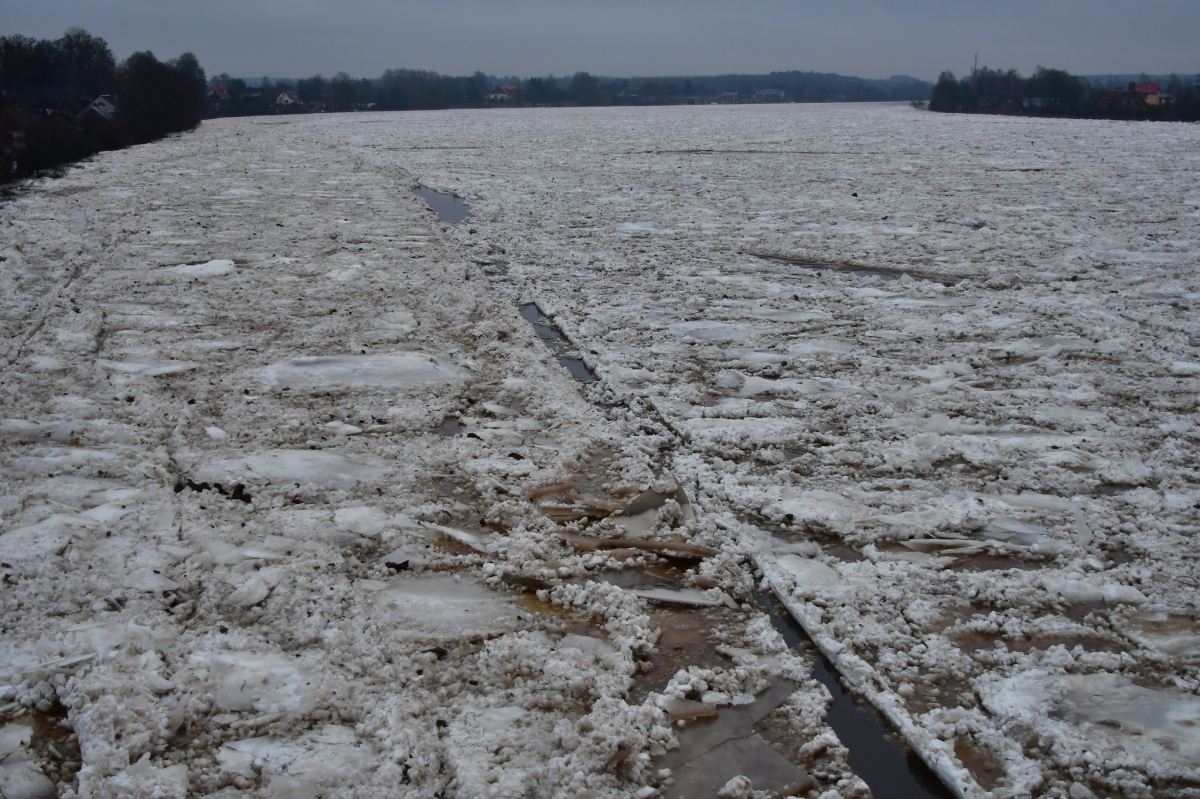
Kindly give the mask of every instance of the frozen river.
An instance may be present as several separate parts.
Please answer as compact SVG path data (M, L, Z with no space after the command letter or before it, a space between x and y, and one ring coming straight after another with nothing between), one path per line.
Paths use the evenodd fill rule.
M193 134L101 157L0 205L0 438L0 767L5 795L160 796L748 796L941 795L933 773L957 796L1191 796L1200 780L1197 403L1200 380L1199 130L1195 126L940 116L898 105L579 109L348 115L210 121ZM863 730L829 668L917 752L910 757ZM763 610L772 593L805 633Z

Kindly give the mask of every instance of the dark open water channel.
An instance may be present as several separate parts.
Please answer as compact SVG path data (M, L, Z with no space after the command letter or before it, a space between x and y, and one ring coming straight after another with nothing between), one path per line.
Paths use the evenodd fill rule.
M876 799L954 799L954 795L925 763L900 740L877 711L853 697L842 684L834 668L813 644L800 626L773 598L755 592L755 596L791 649L801 642L810 643L814 656L814 677L826 686L833 698L833 704L827 717L828 723L849 751L849 763L853 771L867 783Z

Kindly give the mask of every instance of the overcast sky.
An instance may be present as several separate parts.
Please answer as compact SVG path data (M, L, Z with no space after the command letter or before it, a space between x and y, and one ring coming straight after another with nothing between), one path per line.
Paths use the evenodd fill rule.
M977 51L981 64L1030 72L1038 65L1056 66L1078 74L1200 72L1200 0L759 0L609 0L605 2L574 0L59 0L0 0L0 33L56 38L69 26L80 26L108 40L118 58L147 48L163 59L191 50L210 74L286 77L345 71L355 76L377 76L390 67L410 67L460 75L479 70L498 75L565 75L581 70L608 76L689 75L792 70L827 71L870 78L904 74L933 80L943 68L967 73Z

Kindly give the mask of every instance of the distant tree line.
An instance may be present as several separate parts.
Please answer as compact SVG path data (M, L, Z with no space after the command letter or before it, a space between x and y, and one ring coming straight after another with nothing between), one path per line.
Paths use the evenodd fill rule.
M929 95L928 108L933 111L952 113L982 113L1083 118L1104 118L1200 121L1200 76L1192 78L1173 75L1164 83L1151 81L1144 75L1140 81L1124 85L1102 85L1061 70L1039 67L1030 77L1024 77L1016 70L1002 71L984 67L960 79L948 71L942 73Z
M766 75L736 75L687 78L601 78L582 71L568 77L496 78L478 71L469 76L451 77L428 71L395 68L374 79L352 78L342 71L329 79L319 75L297 81L262 79L257 86L249 86L245 80L222 74L210 79L209 116L326 111L447 109L493 106L581 106L695 104L722 102L820 102L909 101L927 98L933 84L902 76L884 80L869 80L826 73L783 72Z
M186 53L170 61L159 61L150 51L138 52L118 64L105 40L73 27L56 41L16 35L0 36L0 183L83 158L97 152L142 143L198 126L204 114L205 74L194 54Z

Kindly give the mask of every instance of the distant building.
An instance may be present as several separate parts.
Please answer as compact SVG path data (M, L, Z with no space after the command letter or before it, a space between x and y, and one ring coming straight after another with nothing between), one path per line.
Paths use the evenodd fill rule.
M224 102L230 100L230 95L224 86L218 83L213 85L209 90L207 95L207 99L212 102Z
M90 104L92 108L102 109L110 114L114 114L117 109L115 99L109 95L100 95Z
M784 91L780 89L760 89L755 92L754 98L754 102L759 103L783 102L784 98Z
M490 102L508 102L517 98L520 88L516 85L509 84L495 87L484 99Z
M30 115L17 109L0 110L0 172L5 179L18 174L20 165L25 156L27 143L27 130L32 122Z
M979 112L1003 115L1020 115L1022 110L1022 103L1010 94L1002 94L993 96L979 98L978 106Z
M108 95L101 95L84 108L80 115L82 117L89 113L95 113L107 121L111 121L116 113L117 107L113 98Z
M1036 97L1034 98L1026 98L1022 100L1022 108L1029 110L1035 110L1042 111L1057 108L1059 104L1058 98L1052 97Z
M1130 88L1142 96L1148 106L1158 106L1161 101L1161 85L1155 82L1141 82L1143 83L1131 84Z
M275 104L282 107L288 107L301 104L296 90L285 90L280 93L276 99Z
M1133 113L1146 110L1161 103L1161 87L1156 83L1136 83L1130 82L1126 90L1112 89L1104 91L1099 100L1099 107L1105 110L1116 112Z
M717 102L723 104L736 104L740 102L740 96L738 92L725 92L718 95L716 99Z

